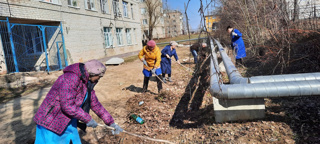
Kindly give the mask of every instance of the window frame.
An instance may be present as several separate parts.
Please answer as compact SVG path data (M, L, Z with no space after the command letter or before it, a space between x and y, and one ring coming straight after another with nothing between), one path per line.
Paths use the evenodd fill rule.
M113 12L115 17L121 17L120 3L119 0L112 0L112 6Z
M128 5L129 3L125 1L122 1L123 9L123 16L127 18L129 17L128 14Z
M112 28L113 27L103 27L105 42L105 48L110 48L114 47L113 44Z
M68 4L68 6L73 7L78 7L78 0L67 0ZM76 4L74 6L74 1ZM70 5L69 3L70 1Z
M132 39L131 28L126 28L125 30L127 41L127 45L132 45L133 43L132 44Z
M136 44L137 44L136 35L136 28L133 28L132 34L132 38L133 42L131 43Z
M95 11L96 10L95 5L95 0L84 0L85 4L85 9L88 10L94 10ZM88 1L90 4L90 9L88 3Z
M120 46L124 46L122 34L122 29L124 28L117 28L115 29L116 31L117 45ZM120 30L119 32L117 31Z
M101 10L102 13L105 14L110 14L109 6L108 1L109 0L100 0Z
M142 22L143 25L148 25L148 20L147 19L143 19Z
M131 6L131 11L132 19L134 19L134 14L133 9L134 5L133 4L129 5Z
M146 8L142 8L140 9L141 11L141 15L145 15L146 13Z
M61 5L61 1L59 0L40 0L41 2L54 4L59 5ZM53 1L58 1L56 2Z

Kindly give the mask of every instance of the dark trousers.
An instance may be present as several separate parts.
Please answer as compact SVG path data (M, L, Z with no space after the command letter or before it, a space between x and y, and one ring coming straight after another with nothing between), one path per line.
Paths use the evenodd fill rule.
M238 64L244 65L242 58L238 59L236 59L236 66L240 65Z
M146 92L148 88L148 84L150 79L150 77L144 77L143 88L142 92ZM162 89L162 83L160 79L162 79L162 75L158 75L158 77L156 77L157 81L157 85L158 91L159 93Z

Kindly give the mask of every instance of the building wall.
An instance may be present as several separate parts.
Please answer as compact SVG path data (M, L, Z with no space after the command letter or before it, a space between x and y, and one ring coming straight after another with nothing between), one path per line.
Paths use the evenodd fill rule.
M217 25L216 24L221 20L215 16L211 15L207 16L205 16L206 20L206 27L208 32L212 32L212 31L217 29Z
M183 16L181 12L179 11L173 10L175 11L166 11L165 14L165 25L166 33L166 37L175 37L183 34Z
M128 10L128 17L124 17L123 12L123 6L122 4L123 0L119 0L119 8L122 15L121 17L114 17L112 1L108 0L108 13L102 13L100 0L94 0L95 10L89 10L85 8L85 0L77 0L77 6L68 6L68 0L59 0L59 4L54 4L37 0L23 1L9 1L9 4L8 4L6 0L0 0L0 18L9 17L10 22L15 21L23 21L28 20L29 24L37 21L35 20L40 20L48 22L62 22L66 49L71 63L75 63L81 61L86 61L90 59L98 59L103 57L135 51L141 49L141 38L140 15L134 12L139 10L138 2L135 0L125 0L129 3ZM103 27L112 27L113 46L109 48L105 47L105 39ZM130 37L135 38L136 42L128 46L125 32L125 28L135 29L135 34ZM116 42L116 35L115 28L122 28L122 38L124 42L124 46L118 46ZM131 4L133 4L133 8L134 14L132 19L131 10ZM10 12L8 6L8 5L10 6Z
M160 15L162 16L158 19L154 29L153 30L153 39L164 38L165 38L165 31L163 31L164 27L164 19L162 15L163 13L162 2L161 0L157 0L161 2L160 6L154 11L159 14L156 15ZM140 16L141 30L141 34L145 34L144 33L145 30L149 31L149 17L147 12L145 14L143 14L141 13L141 9L143 9L143 8L147 10L145 3L141 1L139 1L139 8L140 8L137 14L141 15ZM147 18L148 24L143 24L143 20ZM143 39L147 37L146 36L141 35L142 40Z
M7 73L7 69L5 59L5 57L3 49L3 45L1 39L1 33L0 35L0 76L2 74L6 74Z

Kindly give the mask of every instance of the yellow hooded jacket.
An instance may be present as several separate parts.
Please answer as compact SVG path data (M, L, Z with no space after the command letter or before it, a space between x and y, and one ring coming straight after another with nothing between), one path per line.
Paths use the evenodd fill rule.
M146 47L148 46L144 46L142 50L139 52L138 56L140 60L145 56L144 58L146 61L148 65L148 66L147 68L144 64L144 68L149 71L153 69L154 68L160 68L161 57L161 53L159 47L155 46L155 48L151 51Z

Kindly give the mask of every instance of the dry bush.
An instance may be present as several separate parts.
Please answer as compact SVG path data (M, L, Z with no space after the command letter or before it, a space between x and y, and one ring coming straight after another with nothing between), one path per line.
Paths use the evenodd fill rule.
M320 39L319 26L320 22L318 18L299 19L294 21L290 18L289 5L283 0L245 0L241 1L235 0L220 0L221 5L220 10L216 11L216 14L221 20L219 24L219 29L215 33L215 37L218 37L225 44L230 44L230 38L226 31L226 27L230 25L239 30L243 33L243 37L249 57L246 59L255 58L255 65L267 69L264 74L287 73L302 72L319 71L320 69L318 65L319 61L319 45ZM308 65L309 69L304 68L302 67Z

